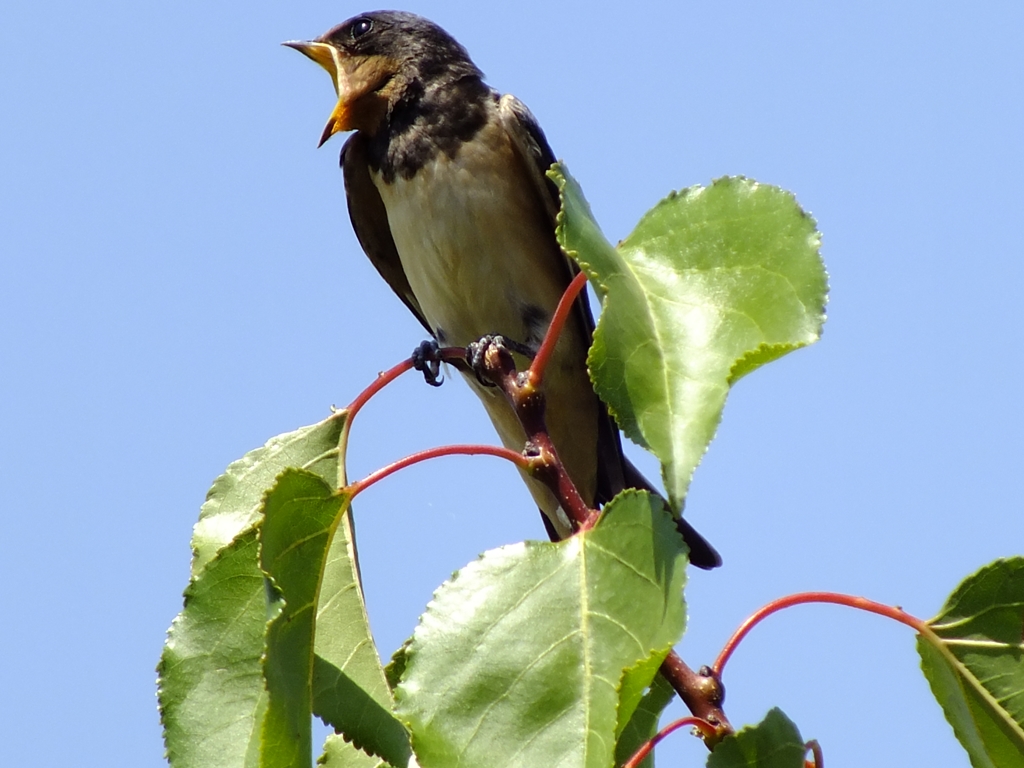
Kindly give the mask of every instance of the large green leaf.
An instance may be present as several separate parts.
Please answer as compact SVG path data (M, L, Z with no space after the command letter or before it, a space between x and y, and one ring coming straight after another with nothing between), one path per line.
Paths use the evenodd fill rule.
M706 761L707 768L804 768L805 744L795 725L778 708L772 708L760 724L746 727L720 742Z
M617 722L628 722L640 698L623 705L619 689L626 669L647 669L649 684L660 662L682 633L686 616L682 597L686 560L682 543L660 498L632 490L610 503L594 529L555 544L531 542L494 549L460 571L435 594L408 647L406 670L396 692L399 714L409 726L416 755L421 766L590 766L606 768L613 762ZM631 685L641 684L634 674Z
M345 413L338 413L319 423L276 437L234 462L212 485L194 531L192 575L185 593L185 607L172 624L159 667L159 696L168 756L174 767L251 766L258 765L261 726L266 706L266 693L260 661L264 653L267 612L264 577L258 563L257 540L263 497L278 475L289 466L304 466L335 483L339 475L338 445L345 422Z
M264 496L284 469L294 466L312 471L330 489L344 480L338 450L346 415L340 412L317 424L277 437L232 464L211 489L194 537L193 577L186 592L186 607L173 624L160 666L160 701L168 752L175 766L257 765L266 697L260 662L266 646L267 596L256 548ZM359 580L349 514L338 519L324 567L313 571L321 580L313 658L313 712L365 749L388 758L401 768L410 752L407 733L390 712L393 702L370 634ZM309 647L296 646L300 657L308 657Z
M828 280L819 254L820 238L813 221L787 192L742 178L723 178L706 188L694 187L672 194L643 217L632 234L615 248L605 240L576 181L560 165L549 173L561 190L562 204L557 234L563 247L584 269L602 301L602 312L588 361L595 387L629 437L653 452L662 463L662 472L673 510L680 511L692 474L715 433L730 386L742 376L787 352L812 343L821 335Z
M185 606L171 626L158 669L160 709L168 760L177 768L257 768L259 755L259 728L267 703L261 664L267 620L263 588L264 579L257 567L257 533L252 528L221 549L185 590Z
M923 670L957 737L969 754L974 768L1010 768L1024 765L1024 556L997 561L968 578L955 590L938 616L929 622L931 633L919 635L918 644Z

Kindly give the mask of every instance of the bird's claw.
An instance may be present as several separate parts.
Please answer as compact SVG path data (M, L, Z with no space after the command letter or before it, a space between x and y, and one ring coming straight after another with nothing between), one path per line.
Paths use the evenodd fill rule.
M490 365L487 360L488 351L495 348L507 358L510 366L514 367L510 353L516 353L530 360L535 357L537 350L528 345L520 343L498 334L488 334L466 346L466 361L480 383L486 386L495 386L494 371L489 371Z
M468 364L478 380L482 385L490 387L494 386L494 382L487 374L487 351L493 346L507 349L508 342L503 336L495 334L488 334L466 346L466 356Z
M413 352L411 356L413 368L423 374L425 382L431 386L438 387L443 383L443 376L441 372L441 364L442 360L439 354L439 347L436 340L424 340Z

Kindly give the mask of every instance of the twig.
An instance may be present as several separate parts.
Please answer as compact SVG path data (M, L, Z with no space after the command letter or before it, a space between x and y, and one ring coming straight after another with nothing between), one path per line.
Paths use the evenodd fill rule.
M512 353L499 343L490 343L481 351L482 375L501 389L514 409L527 437L525 455L535 460L530 472L550 488L577 530L587 530L596 523L600 513L589 508L559 459L545 423L545 398L539 385L543 378L544 368L578 294L585 284L585 279L579 274L572 282L560 302L537 355L528 372L518 373ZM706 668L695 673L675 652L671 652L662 665L661 672L694 715L713 726L713 734L704 736L709 749L734 730L720 706L724 698L724 689L717 674Z
M775 600L758 610L742 623L722 649L712 668L717 675L721 676L725 665L738 645L751 630L764 619L779 611L799 604L816 603L828 603L842 605L885 616L910 626L920 633L928 632L926 623L896 607L886 605L860 597L830 592L806 592L791 595Z
M811 766L813 768L824 768L824 761L822 749L818 741L812 739L805 744L805 750L811 752L813 757L813 762L809 762L805 761L805 765Z
M412 358L410 357L386 371L380 373L375 380L360 393L345 410L348 414L347 418L349 425L365 404L386 386L403 374L413 368L414 363ZM466 353L464 348L457 347L439 348L438 355L443 361L460 359L465 360Z
M576 299L587 283L586 273L580 272L569 284L562 296L553 315L543 341L528 370L528 380L533 387L540 388L545 370L563 328L575 304Z
M620 768L638 768L643 761L658 743L675 731L683 727L692 726L700 730L705 740L714 736L716 730L714 726L698 717L690 716L675 721L659 731L654 737L646 741Z
M352 483L342 490L354 497L372 485L399 470L427 460L443 456L456 455L489 455L507 459L523 469L529 470L532 462L523 455L502 447L486 445L474 445L451 445L428 449L412 454L375 471L361 480Z

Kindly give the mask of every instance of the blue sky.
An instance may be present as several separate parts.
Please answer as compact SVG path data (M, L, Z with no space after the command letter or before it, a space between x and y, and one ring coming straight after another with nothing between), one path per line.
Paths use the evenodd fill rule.
M163 764L152 671L187 579L190 531L207 488L228 463L271 436L318 420L411 350L423 333L363 258L347 221L337 160L341 139L314 148L334 98L327 76L280 41L314 36L364 8L324 3L255 4L23 3L4 9L0 41L0 473L5 494L0 529L6 587L0 639L0 765L157 766ZM824 339L742 380L731 395L720 431L693 482L687 514L724 554L724 568L690 577L690 628L680 652L692 664L710 663L732 629L761 603L793 591L828 589L860 594L929 618L961 578L992 559L1024 552L1021 495L1024 411L1020 403L1024 200L1024 12L1018 3L543 3L526 0L492 9L475 2L416 2L404 7L440 22L466 45L493 85L527 102L583 187L609 239L618 240L665 192L737 173L790 189L820 223L832 290ZM834 607L802 607L758 628L729 663L726 709L736 724L756 721L777 704L823 746L830 765L968 767L922 677L908 629ZM482 550L544 533L513 469L491 458L467 458L419 465L366 492L355 510L374 634L387 655L409 634L434 588ZM363 415L351 442L353 478L419 448L449 442L494 441L483 413L461 381L433 390L410 378L382 395ZM703 765L703 746L679 735L661 748L662 765Z

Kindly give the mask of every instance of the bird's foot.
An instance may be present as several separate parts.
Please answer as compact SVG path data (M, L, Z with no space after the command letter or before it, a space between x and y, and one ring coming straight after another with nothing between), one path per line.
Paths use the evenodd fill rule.
M425 382L431 386L438 387L443 383L443 376L441 372L441 364L442 360L439 354L439 347L436 341L431 339L422 342L413 352L411 356L414 369L423 374Z
M487 351L493 347L501 349L507 349L507 342L503 336L496 334L488 334L475 341L468 344L466 348L466 356L468 364L478 380L482 385L490 387L495 386L494 382L488 375L487 371L488 367L487 356Z
M537 352L533 347L511 340L499 334L488 334L466 346L466 361L480 383L486 386L507 386L499 383L507 377L516 375L516 364L511 353L519 354L531 360Z

